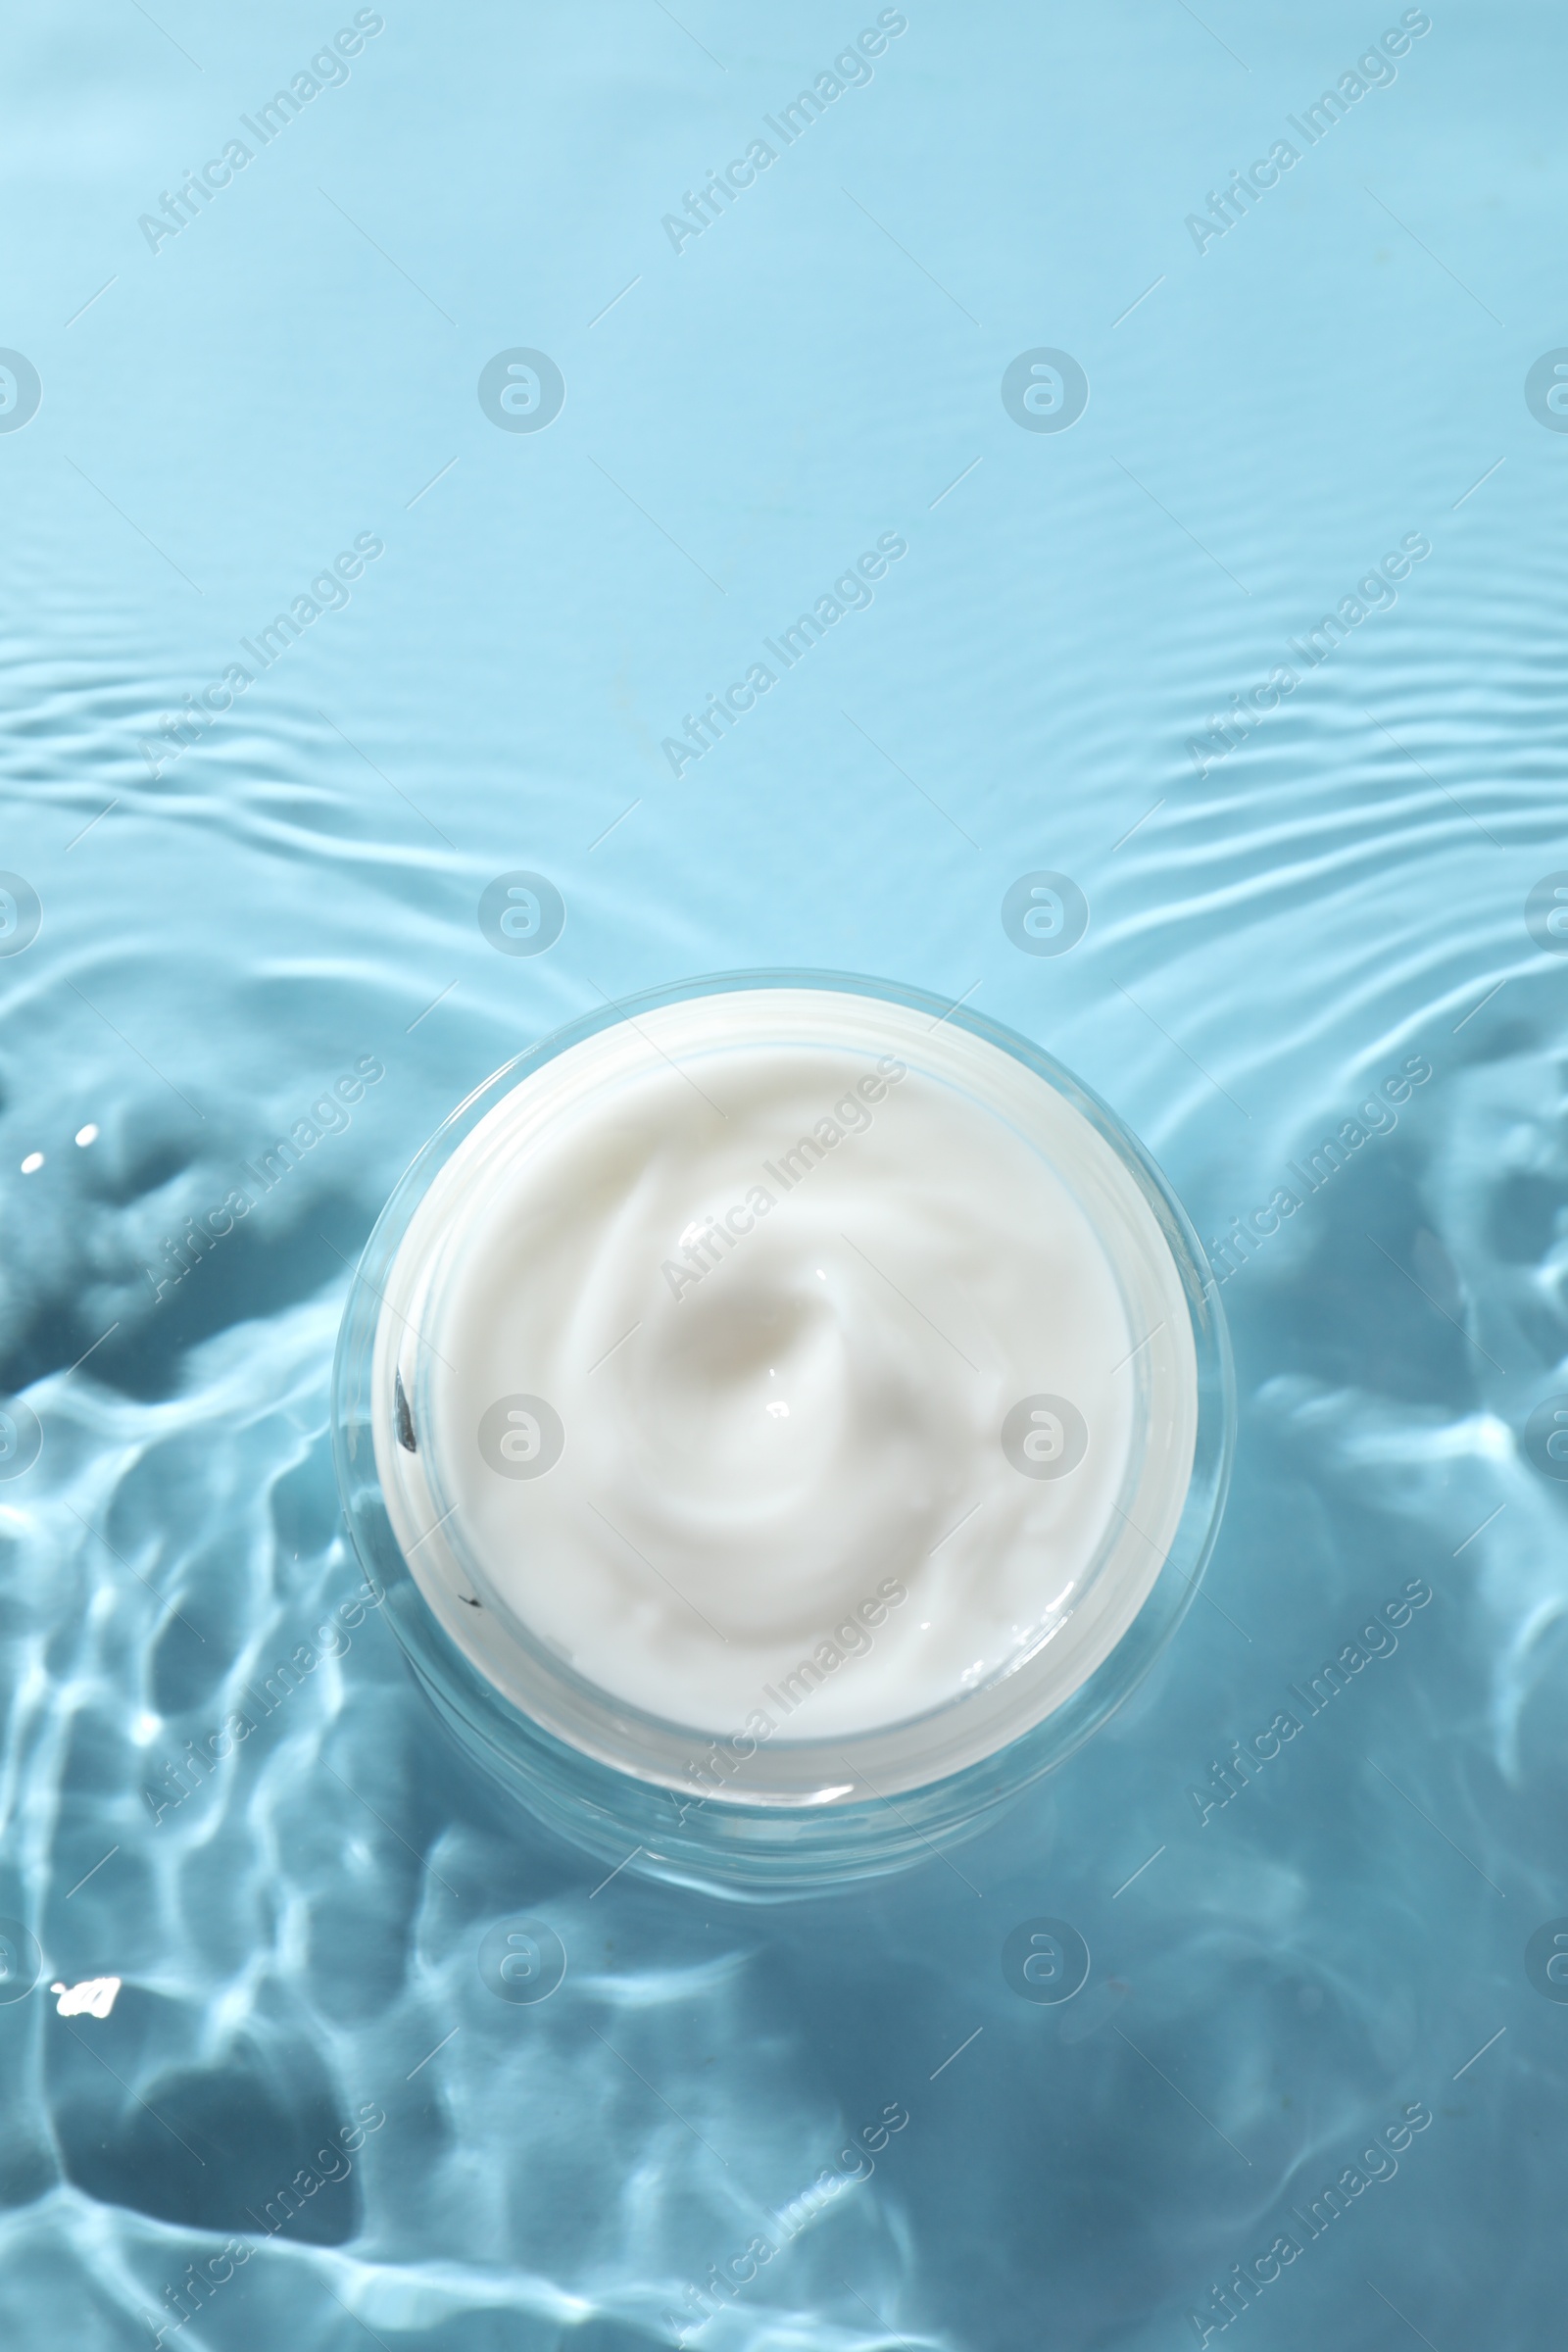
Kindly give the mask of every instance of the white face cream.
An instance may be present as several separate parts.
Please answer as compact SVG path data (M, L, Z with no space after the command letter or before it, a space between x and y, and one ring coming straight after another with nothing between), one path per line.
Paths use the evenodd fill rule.
M502 1097L442 1166L412 1216L383 1290L372 1384L377 1473L399 1546L438 1621L494 1686L556 1736L646 1779L755 1801L817 1801L857 1785L906 1788L993 1751L1074 1691L1132 1624L1174 1537L1192 1467L1197 1418L1196 1357L1182 1275L1145 1192L1086 1112L1033 1069L982 1036L896 1002L821 989L749 988L644 1009L557 1054Z

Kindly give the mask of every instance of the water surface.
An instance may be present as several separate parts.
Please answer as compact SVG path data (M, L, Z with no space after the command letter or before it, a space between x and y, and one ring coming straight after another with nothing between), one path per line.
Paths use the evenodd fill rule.
M614 2348L671 2340L709 2276L768 2230L780 2248L694 2338L715 2346L1163 2347L1219 2327L1211 2288L1290 2232L1301 2246L1235 2325L1261 2346L1545 2341L1568 2015L1526 1939L1568 1910L1561 1854L1565 1490L1527 1418L1567 1386L1563 958L1525 901L1568 861L1561 787L1564 434L1526 372L1561 342L1561 24L1544 8L1443 7L1396 57L1356 70L1399 10L927 9L834 70L877 15L810 5L765 26L718 0L319 15L286 4L257 23L74 1L9 29L2 163L11 229L0 340L38 372L41 405L0 442L6 518L5 864L37 894L38 936L2 964L3 1383L38 1419L43 1450L0 1491L0 1909L38 1940L42 1982L1 2010L0 2308L17 2342L139 2347L175 2320L188 2264L230 2269L173 2343ZM884 973L965 1001L1049 1046L1146 1137L1227 1261L1243 1410L1238 1489L1203 1598L1134 1707L982 1843L892 1886L764 1916L603 1873L535 1834L445 1751L372 1609L358 1622L326 1452L326 1373L351 1262L407 1157L472 1084L555 1025L637 987L761 963ZM552 1924L571 1965L548 2003L502 2003L477 1973L485 1929L518 1911ZM1091 1950L1090 1982L1060 2009L1017 1997L1001 1967L1007 1934L1040 1915L1070 1921ZM486 886L523 868L560 889L565 927L539 956L497 954L476 915ZM1069 953L1023 954L1001 919L1008 887L1035 870L1071 876L1091 913ZM1013 361L1070 354L1089 399L1066 430L1026 430L1001 393ZM513 351L547 355L565 397L538 431L527 403L480 406L481 371ZM1187 219L1283 142L1297 158L1217 235ZM760 142L774 155L696 234L664 221ZM1302 1727L1221 1806L1214 1769L1286 1711ZM259 1719L214 1774L169 1777L245 1691ZM705 749L691 722L759 663L775 682ZM182 1274L181 1237L240 1190L254 1205ZM46 1986L121 1978L109 2015L67 2014ZM1315 1713L1290 1695L1348 1648L1362 1661ZM1362 2154L1411 2107L1432 2117L1388 2163ZM869 605L833 584L897 538ZM228 182L152 219L233 141ZM821 627L790 663L768 651L805 612ZM890 2107L908 2123L852 2162Z

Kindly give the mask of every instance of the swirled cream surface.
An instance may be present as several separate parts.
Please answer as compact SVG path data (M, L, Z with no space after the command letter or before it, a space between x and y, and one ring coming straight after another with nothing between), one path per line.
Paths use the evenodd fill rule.
M1194 1349L1179 1275L1154 1216L1120 1157L1065 1095L989 1040L898 1004L835 991L768 988L685 1000L604 1029L519 1081L458 1147L415 1211L385 1293L375 1367L377 1465L397 1535L425 1597L472 1660L514 1702L590 1745L578 1697L625 1730L628 1708L748 1755L908 1723L1027 1676L1037 1717L1076 1688L1131 1623L1171 1540L1190 1471L1196 1422Z

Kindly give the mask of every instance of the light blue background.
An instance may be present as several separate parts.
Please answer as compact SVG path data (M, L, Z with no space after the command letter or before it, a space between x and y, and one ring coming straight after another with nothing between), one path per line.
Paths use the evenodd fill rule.
M1 435L6 818L2 865L27 877L44 908L37 941L1 966L4 1377L44 1428L44 1449L4 1488L0 1911L31 1925L43 1984L1 2011L0 2306L12 2334L83 2348L145 2345L187 2265L246 2222L365 2101L388 2121L289 2230L166 2341L410 2351L670 2341L665 2315L891 2100L910 2125L696 2340L700 2344L1158 2347L1196 2341L1212 2283L1259 2253L1407 2100L1435 2117L1238 2325L1248 2342L1538 2346L1554 2324L1566 2014L1527 1981L1528 1936L1563 1911L1563 1494L1519 1449L1564 1353L1563 966L1524 924L1532 885L1567 863L1560 520L1568 439L1542 428L1522 381L1564 340L1560 19L1450 6L1254 210L1200 255L1184 218L1329 86L1400 13L1183 5L909 10L867 85L853 89L678 255L662 219L878 13L810 5L767 22L720 1L389 7L344 85L323 91L156 253L137 217L235 133L352 16L278 5L254 22L166 0L19 16L6 34L0 341L36 367L43 400L25 428ZM325 1382L348 1267L398 1171L446 1111L496 1064L559 1023L630 989L760 964L841 967L897 977L966 1001L1041 1041L1113 1103L1156 1152L1207 1240L1412 1054L1434 1070L1400 1112L1227 1286L1244 1408L1239 1483L1207 1592L1125 1717L959 1857L833 1904L748 1914L640 1884L546 1846L449 1758L374 1618L220 1785L164 1815L140 1793L220 1713L224 1675L264 1674L349 1595L325 1445ZM1435 1599L1243 1796L1200 1826L1187 1790L1411 1577ZM909 551L849 616L678 782L660 750L883 531ZM386 1076L209 1260L155 1298L165 1244L361 1055ZM358 533L386 552L199 743L155 770L141 747ZM1407 533L1431 552L1401 586L1205 777L1187 747ZM474 1965L484 1927L510 1910L556 1926L572 1960L548 2004L494 2000ZM1089 1985L1060 2013L1015 1997L1000 1973L1008 1931L1040 1913L1087 1937ZM1091 384L1086 414L1062 434L1022 432L998 388L1016 354L1064 348ZM479 931L479 894L515 867L562 892L566 925L548 954L501 956ZM542 433L501 433L480 412L479 370L512 347L548 353L566 403ZM1076 879L1090 901L1086 938L1053 959L1021 955L1001 902L1038 867ZM123 1979L112 2015L63 2020L44 1985Z

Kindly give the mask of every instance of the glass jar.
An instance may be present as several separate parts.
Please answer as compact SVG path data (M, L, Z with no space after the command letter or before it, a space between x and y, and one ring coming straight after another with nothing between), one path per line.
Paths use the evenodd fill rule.
M1139 1683L1188 1608L1218 1530L1234 1436L1233 1375L1218 1296L1197 1238L1160 1171L1113 1113L1047 1054L980 1014L891 983L823 973L762 972L696 981L630 999L571 1024L504 1066L452 1113L394 1189L349 1292L334 1371L334 1449L347 1525L416 1678L461 1747L548 1825L604 1860L731 1895L776 1900L916 1864L973 1833L1082 1743ZM735 1345L760 1317L837 1403L841 1427L776 1435L817 1465L846 1515L907 1529L934 1495L978 1495L972 1510L901 1579L868 1542L859 1600L855 1537L829 1541L842 1617L786 1675L776 1632L793 1578L822 1578L822 1553L769 1553L770 1474L740 1482L681 1437L677 1473L656 1444L702 1334ZM846 1090L813 1129L747 1160L748 1118L820 1067ZM627 1272L629 1200L683 1182L688 1129L700 1213ZM942 1254L961 1226L970 1292L934 1264L946 1308L934 1319L913 1296L925 1269L886 1239L892 1206L908 1196L904 1230ZM645 1311L604 1358L582 1303L612 1250ZM857 1423L856 1363L869 1349L896 1406ZM698 1533L656 1559L648 1528ZM713 1446L722 1455L731 1398L719 1393Z

